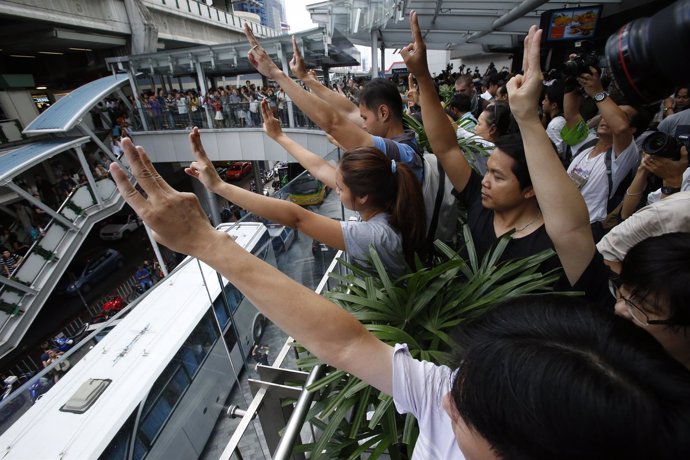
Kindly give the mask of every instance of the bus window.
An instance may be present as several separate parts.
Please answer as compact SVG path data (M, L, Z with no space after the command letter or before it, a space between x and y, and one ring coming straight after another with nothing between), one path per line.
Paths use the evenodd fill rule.
M266 259L266 255L268 251L268 247L270 246L270 236L268 231L263 231L258 243L253 247L252 254L258 257L264 261Z
M190 378L193 378L199 367L217 339L219 335L212 317L212 313L209 311L192 332L181 348L173 362L179 362L181 361ZM221 297L216 300L223 304Z
M229 283L225 286L224 291L230 308L230 312L234 313L243 297L243 295L231 284Z
M123 460L127 459L130 440L134 425L135 412L128 419L115 436L110 443L99 457L99 460Z
M226 305L222 297L223 296L218 296L215 300L213 304L216 317L220 326L223 331L230 320L230 314Z
M155 438L165 423L177 403L190 383L190 380L185 371L180 365L178 360L174 359L167 367L155 383L144 405L141 421L139 426L138 433L142 438L145 447L150 448Z

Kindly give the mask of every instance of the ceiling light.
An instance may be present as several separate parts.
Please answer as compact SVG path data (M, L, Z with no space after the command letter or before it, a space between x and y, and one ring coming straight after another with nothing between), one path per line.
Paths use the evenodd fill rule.
M44 51L40 51L37 53L47 55L64 55L64 53L60 52Z
M88 52L92 51L92 49L84 48L82 48L70 47L69 50L78 51L83 51Z
M10 57L23 58L28 58L35 59L36 57L37 56L27 55L21 55L11 54Z
M45 90L48 88L45 86L37 86L36 89L39 90Z

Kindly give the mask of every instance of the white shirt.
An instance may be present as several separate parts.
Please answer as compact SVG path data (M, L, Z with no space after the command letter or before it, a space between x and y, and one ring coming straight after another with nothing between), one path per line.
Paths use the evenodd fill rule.
M607 204L610 194L614 192L625 177L639 162L639 155L636 143L632 139L630 144L617 156L613 153L611 164L612 174L612 190L609 190L605 162L605 151L593 158L588 157L596 146L586 149L574 158L568 168L568 173L578 186L588 207L591 223L603 221L607 214ZM592 137L589 137L582 142L572 147L572 152L577 152L580 147Z
M450 391L453 371L446 366L439 366L429 362L416 360L411 357L406 346L398 344L395 348L393 359L393 398L397 411L402 414L412 413L418 421L419 434L411 460L464 460L453 431L451 419L442 407L443 396Z
M556 148L557 154L562 158L564 157L567 144L563 140L561 136L561 131L566 124L566 121L564 117L559 115L551 120L548 125L546 129L547 134L550 139L554 144Z
M681 189L680 191L683 192L690 191L690 167L684 171L682 178ZM648 194L647 200L647 204L652 204L656 202L661 200L661 189L658 189Z
M480 95L481 98L485 100L490 101L494 99L494 97L488 90L486 91Z

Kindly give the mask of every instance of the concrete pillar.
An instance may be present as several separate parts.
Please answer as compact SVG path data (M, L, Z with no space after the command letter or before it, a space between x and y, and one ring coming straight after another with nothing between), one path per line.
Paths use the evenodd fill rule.
M125 7L131 30L131 54L135 55L140 54L153 53L157 51L158 32L157 28L150 13L144 4L142 0L124 0Z
M370 74L372 79L378 77L378 70L379 66L378 61L378 30L371 30L371 70Z
M289 62L286 57L285 52L281 44L279 43L276 45L277 49L277 53L280 60L282 69L285 74L289 76ZM286 95L286 102L288 114L289 127L294 128L295 126L295 122L293 104L292 100Z

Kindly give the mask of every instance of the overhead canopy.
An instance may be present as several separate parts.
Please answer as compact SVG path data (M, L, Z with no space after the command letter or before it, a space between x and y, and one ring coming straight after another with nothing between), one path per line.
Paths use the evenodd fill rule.
M98 79L80 87L63 97L32 121L22 132L26 134L53 133L64 133L72 130L87 113L100 101L118 89L128 84L129 78L127 74L117 74Z
M215 45L196 47L129 56L129 65L132 70L150 75L156 74L178 76L196 74L195 63L198 62L207 76L227 76L256 73L256 71L246 58L250 47L246 41ZM327 34L325 28L318 28L294 34L302 50L307 66L326 67L354 66L359 64L360 54L351 42L337 30L334 34ZM274 61L280 62L281 51L288 61L292 56L292 35L282 35L277 37L261 39L261 43Z
M9 180L48 159L58 154L89 142L89 137L79 137L77 138L57 138L36 142L0 152L0 184L4 184Z
M307 5L313 22L324 25L329 31L338 29L358 45L372 45L372 31L376 31L379 43L390 49L400 49L411 42L408 18L410 11L415 10L428 48L450 50L452 57L463 57L498 52L505 52L521 45L521 40L531 25L539 25L541 14L548 10L567 7L604 5L603 16L609 16L626 9L650 2L652 0L605 0L570 3L552 0L525 0L521 2L506 0L332 0Z

